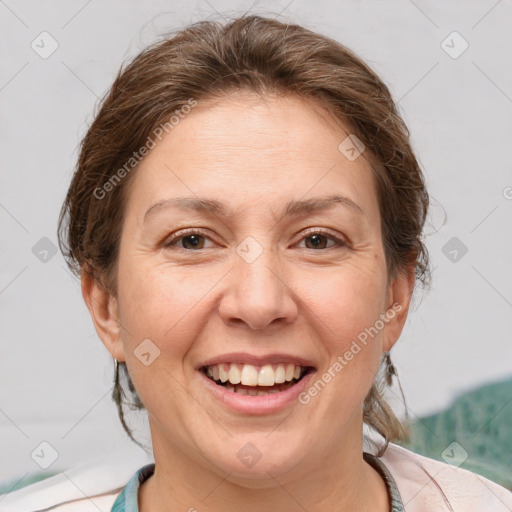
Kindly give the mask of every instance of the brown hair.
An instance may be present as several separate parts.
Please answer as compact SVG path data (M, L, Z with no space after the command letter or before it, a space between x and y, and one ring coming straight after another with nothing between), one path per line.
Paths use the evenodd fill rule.
M59 218L59 244L69 266L78 276L82 272L90 273L109 293L116 294L117 260L127 187L143 148L152 140L158 127L165 126L191 102L219 98L237 91L258 93L297 94L304 98L318 100L336 119L365 145L365 156L371 163L376 179L382 226L382 233L389 280L413 263L417 279L426 285L430 276L427 251L421 239L429 202L422 172L409 142L409 132L398 112L387 87L363 61L339 42L294 24L285 24L271 18L244 15L225 24L215 21L198 22L146 48L119 72L112 86L103 99L93 122L81 143L78 163ZM363 421L384 437L385 443L379 453L384 452L389 441L404 438L405 430L382 395L382 387L377 378L364 402ZM123 391L116 372L114 396L123 426L130 437L136 442L124 421L122 406ZM125 364L120 363L138 409L144 408L134 389Z

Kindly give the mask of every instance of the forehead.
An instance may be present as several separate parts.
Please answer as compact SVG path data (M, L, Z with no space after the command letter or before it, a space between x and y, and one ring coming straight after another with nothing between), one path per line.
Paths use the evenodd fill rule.
M336 194L347 197L369 214L378 215L373 171L364 154L355 161L349 161L337 147L351 133L317 102L306 100L296 96L276 97L263 97L252 95L239 95L200 103L173 128L139 165L132 181L127 207L141 218L151 205L177 196L216 198L234 211L263 207L281 211L283 204L294 200Z

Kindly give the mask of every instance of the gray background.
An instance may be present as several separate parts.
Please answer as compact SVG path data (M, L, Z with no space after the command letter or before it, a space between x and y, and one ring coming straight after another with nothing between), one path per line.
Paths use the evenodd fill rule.
M341 41L365 59L388 84L411 131L412 140L426 174L433 204L426 237L434 269L432 290L419 294L401 339L393 353L412 417L442 410L459 393L512 374L511 323L512 293L512 230L512 176L510 170L510 149L512 137L512 46L512 1L337 1L227 2L218 0L187 2L165 1L0 1L0 42L3 53L0 66L1 150L0 224L1 228L0 308L1 314L0 395L0 481L21 478L41 470L30 455L44 440L54 447L59 455L51 470L64 469L129 449L136 469L143 452L125 436L110 398L113 361L97 337L82 298L78 281L70 275L59 252L52 256L58 214L76 161L78 144L91 120L98 100L109 87L121 63L168 30L206 18L220 18L248 11L296 22ZM32 41L40 53L51 49L51 39L39 35L46 30L58 44L56 51L45 59L31 47ZM453 33L458 32L470 47L454 59L465 43Z

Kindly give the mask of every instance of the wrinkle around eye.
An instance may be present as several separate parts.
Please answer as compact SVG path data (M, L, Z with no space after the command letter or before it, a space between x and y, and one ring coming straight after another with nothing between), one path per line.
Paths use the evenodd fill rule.
M323 229L312 229L302 235L300 239L291 243L288 249L304 251L307 254L315 254L315 253L327 255L335 251L346 250L350 247L350 242L346 241L344 236L339 236ZM179 232L170 238L165 239L161 244L162 250L175 250L182 254L193 253L201 253L208 252L214 249L225 247L216 243L211 237L196 229L191 229L182 233ZM180 244L186 243L187 238L192 238L195 237L202 239L204 242L202 247L184 247ZM325 247L318 246L308 247L302 246L302 244L307 244L308 240L315 238L320 236L320 240L325 239L326 243Z

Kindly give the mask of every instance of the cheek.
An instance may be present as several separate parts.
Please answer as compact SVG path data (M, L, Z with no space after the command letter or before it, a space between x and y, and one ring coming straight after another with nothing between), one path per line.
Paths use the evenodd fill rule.
M138 394L150 411L168 410L171 415L186 407L190 397L183 390L186 383L184 360L193 343L200 337L207 318L208 292L218 279L212 278L212 272L191 278L192 269L179 269L161 266L145 267L141 264L119 265L120 276L118 289L120 317L123 328L122 340L129 372ZM172 389L173 401L167 399ZM148 353L146 363L143 356Z
M312 319L317 318L315 330L317 335L321 333L321 348L326 354L328 361L327 367L322 369L317 376L326 382L332 382L327 393L332 395L333 401L339 401L346 409L349 402L354 406L362 401L369 390L379 366L382 350L382 335L385 325L380 318L385 311L386 285L385 274L379 266L372 267L353 266L347 265L343 270L339 269L325 280L321 280L322 286L311 286L302 292L313 311ZM323 389L320 383L317 390Z
M179 353L187 350L188 346L212 320L217 304L211 303L222 301L219 290L226 290L222 278L227 271L224 265L213 265L180 267L164 262L150 265L143 259L127 259L119 264L119 297L121 321L132 348L145 339L150 339L167 352ZM308 269L303 267L295 268L290 271L283 271L302 312L299 322L303 322L306 330L311 330L317 322L319 331L310 333L313 338L319 337L329 351L342 351L360 332L374 324L384 310L385 288L385 267L380 258L374 259L365 254L365 257L348 260L338 267Z
M337 268L324 275L311 275L311 279L306 281L302 280L302 289L300 293L306 303L312 307L326 326L330 328L330 338L334 345L339 345L342 349L348 339L358 335L360 331L374 324L380 314L384 312L386 295L386 277L381 265L363 265L358 262L347 262L343 267ZM301 282L298 277L297 282Z
M204 310L208 302L208 293L219 279L216 271L193 268L178 268L169 264L145 265L134 260L119 267L120 280L119 295L121 320L126 332L124 343L133 350L143 339L150 339L163 351L171 356L185 353L194 339L198 336L206 319ZM180 363L176 358L176 364Z

